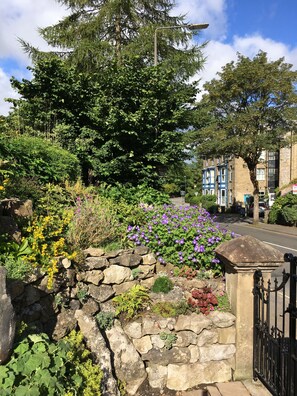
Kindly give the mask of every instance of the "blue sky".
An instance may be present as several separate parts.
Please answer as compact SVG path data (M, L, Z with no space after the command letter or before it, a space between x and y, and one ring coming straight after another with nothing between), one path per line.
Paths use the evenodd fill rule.
M202 42L208 39L208 44L204 51L207 60L204 69L197 77L201 79L201 87L204 82L214 78L225 64L237 58L237 52L251 58L255 56L260 49L267 52L269 59L274 60L284 56L286 62L293 64L293 68L297 70L297 30L296 26L297 14L297 0L176 0L175 14L186 14L188 23L209 23L209 28L201 32L195 40ZM16 38L20 37L43 50L48 48L38 34L37 29L54 23L61 19L67 12L56 0L1 0L0 7L0 114L7 115L10 105L4 101L4 97L15 97L16 93L10 87L9 78L13 75L18 78L30 78L30 74L25 68L30 65L30 60L24 52Z

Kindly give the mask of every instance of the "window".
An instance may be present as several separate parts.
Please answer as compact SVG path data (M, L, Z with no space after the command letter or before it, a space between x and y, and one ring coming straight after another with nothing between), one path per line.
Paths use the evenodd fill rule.
M266 152L264 151L262 151L260 155L259 160L261 162L265 162L266 158Z
M225 205L226 203L226 190L221 190L221 205Z
M263 168L257 168L257 173L256 177L258 181L264 181L265 179L265 169Z
M225 173L226 169L224 168L222 168L221 171L221 182L224 183L225 181L226 171Z
M259 201L264 201L265 197L265 192L263 191L259 191Z

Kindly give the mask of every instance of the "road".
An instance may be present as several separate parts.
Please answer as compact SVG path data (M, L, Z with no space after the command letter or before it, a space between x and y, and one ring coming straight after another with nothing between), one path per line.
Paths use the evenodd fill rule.
M239 217L218 216L218 222L228 229L240 235L250 235L274 247L283 253L291 253L295 256L297 256L297 231L295 235L290 235L286 227L272 227L269 229L261 227L261 223L259 226L253 226L248 219L248 221L243 221ZM289 303L289 294L290 282L287 282L285 289L285 294L281 291L277 292L277 312L283 312L283 298L285 307L287 307ZM282 273L284 269L288 272L290 272L290 263L284 263L284 264L272 272L272 289L275 285L274 280L277 279L279 286L282 280ZM279 315L275 316L275 307L273 301L271 304L270 318L275 327L282 328L282 317ZM289 316L285 315L285 334L288 335L289 321Z

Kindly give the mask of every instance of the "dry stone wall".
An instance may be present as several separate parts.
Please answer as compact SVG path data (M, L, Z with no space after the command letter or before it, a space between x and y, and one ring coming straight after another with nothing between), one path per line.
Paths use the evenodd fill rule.
M47 290L47 275L40 273L34 275L25 283L17 281L9 283L8 287L18 322L24 321L33 325L40 331L48 332L54 339L62 338L73 329L80 329L84 335L88 346L105 373L104 395L118 395L117 380L124 382L129 395L140 395L142 385L147 383L153 388L179 390L190 389L200 384L231 380L235 351L235 317L230 313L214 311L207 316L194 313L173 318L164 318L154 315L149 309L137 318L130 321L115 320L113 326L105 331L99 329L95 316L100 312L114 312L112 298L128 290L136 283L151 288L159 268L155 256L144 247L140 246L130 250L122 250L107 254L102 250L91 248L84 251L85 257L83 264L78 266L64 258L60 259L59 271L55 278L53 289ZM179 299L183 297L180 287L176 286L169 296L161 295L160 298ZM201 286L201 281L189 281L189 288ZM171 344L166 341L166 337L171 338Z

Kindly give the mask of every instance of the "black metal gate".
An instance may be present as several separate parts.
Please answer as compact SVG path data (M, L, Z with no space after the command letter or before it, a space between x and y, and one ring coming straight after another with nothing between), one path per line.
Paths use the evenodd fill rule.
M254 379L259 379L274 396L297 396L297 352L296 329L297 310L296 309L296 274L297 258L290 254L285 254L285 261L290 263L290 272L283 271L282 280L278 282L277 277L273 282L269 281L265 284L261 271L256 271L254 275L254 366Z

